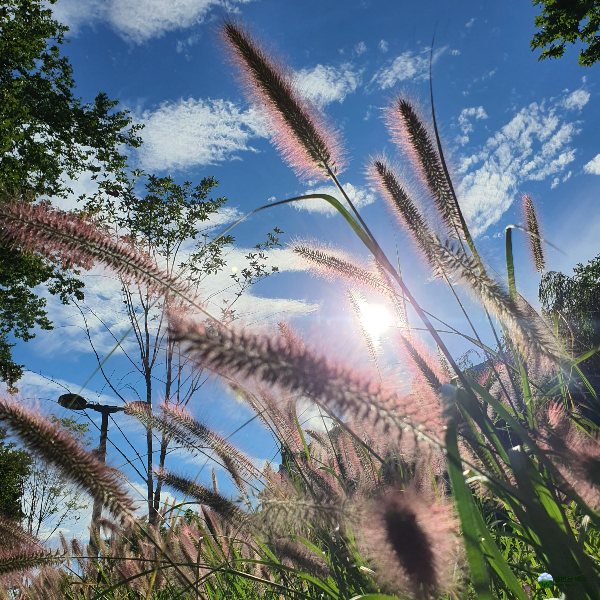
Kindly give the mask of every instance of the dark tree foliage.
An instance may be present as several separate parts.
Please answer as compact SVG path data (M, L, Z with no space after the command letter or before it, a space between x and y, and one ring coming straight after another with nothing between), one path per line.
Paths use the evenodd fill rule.
M28 453L23 450L15 449L13 444L5 442L6 434L6 430L0 427L0 514L14 520L20 520L23 515L21 507L21 499L24 493L24 485L27 478L30 473L32 460Z
M543 275L539 289L539 298L545 314L554 320L562 337L572 349L575 356L600 346L600 253L586 265L578 264L574 269L574 273L571 277L559 272L548 272ZM578 365L600 398L600 353L596 353Z
M21 201L35 201L43 195L65 198L72 191L64 180L89 171L100 188L112 192L126 181L125 169L127 157L119 152L121 145L138 147L142 141L136 134L140 127L132 124L127 111L112 111L118 105L103 93L98 94L93 104L85 104L73 95L75 85L69 60L59 54L67 28L51 18L52 12L38 0L3 0L0 12L0 201L17 198ZM45 329L53 328L45 310L45 300L31 290L39 284L46 284L51 294L58 294L65 304L71 294L82 300L83 284L59 265L54 265L12 249L0 248L0 378L11 385L21 377L23 368L12 360L13 338L32 339L35 326Z
M542 14L535 18L535 25L542 30L535 34L531 43L532 50L543 48L539 59L554 58L562 57L567 43L574 44L579 41L587 46L580 51L578 63L582 66L590 66L600 59L600 37L598 33L600 26L600 0L533 0L533 5L543 5Z

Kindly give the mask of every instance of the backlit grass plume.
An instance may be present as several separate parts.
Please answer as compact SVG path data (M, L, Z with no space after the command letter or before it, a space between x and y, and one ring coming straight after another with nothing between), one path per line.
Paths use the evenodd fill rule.
M379 190L386 203L402 224L411 234L414 241L425 258L435 270L436 261L434 244L435 240L426 220L410 195L406 186L401 180L393 166L389 164L385 157L381 156L372 159L367 171L369 179Z
M246 485L245 478L259 479L261 475L259 471L244 454L218 434L181 409L172 408L164 403L161 407L162 415L155 414L149 407L147 403L142 401L128 403L126 412L138 418L146 427L158 429L168 437L190 450L208 450L214 452L222 465L229 473L240 490L244 490Z
M344 278L348 283L357 284L369 288L387 297L395 293L387 282L383 280L378 274L361 266L358 262L341 251L324 250L306 242L299 241L294 244L292 248L294 252L306 260L309 264L311 272L327 279Z
M528 241L535 268L537 272L541 273L545 270L546 262L540 235L540 230L534 204L530 196L524 194L522 197L522 207L526 222L526 228L532 235L528 235Z
M14 202L0 205L0 239L8 244L43 256L52 260L58 260L67 268L75 266L89 269L97 263L105 265L127 280L142 283L152 288L168 290L183 298L188 299L189 288L182 282L173 280L166 272L159 268L148 255L136 249L126 240L103 232L94 224L86 221L75 214L51 207L48 203L40 203L36 205Z
M173 490L177 491L186 496L187 499L194 499L200 504L208 507L216 513L229 521L241 522L244 518L244 514L238 506L223 496L187 478L165 470L156 471L157 478L162 481L164 485Z
M425 183L451 235L457 235L461 228L461 223L457 204L449 181L431 136L413 104L405 98L399 97L385 112L386 122L395 142L405 154L409 156L420 176Z
M449 505L443 505L410 488L403 491L391 490L366 506L361 537L372 558L377 580L384 584L392 583L395 589L410 593L416 593L418 597L427 597L442 589L448 589L452 582L452 574L457 553L457 526Z
M41 547L41 542L36 538L28 533L16 522L1 514L0 515L0 549L22 547Z
M438 244L440 255L440 262L446 272L452 275L458 280L466 283L486 308L507 326L514 341L523 351L533 350L536 355L540 355L548 359L553 363L561 364L565 359L565 354L558 341L536 312L523 300L519 299L515 302L511 299L509 294L498 282L481 269L477 260L467 255L461 248L449 242L445 244Z
M48 551L33 547L26 547L28 548L4 549L0 550L0 576L19 571L22 572L38 568L52 565L63 561L65 557L55 552Z
M116 517L125 518L132 514L134 507L133 501L125 491L121 483L111 470L101 463L72 436L50 421L38 415L5 396L0 398L0 421L25 444L29 451L33 452L44 460L60 469L66 478L100 502Z
M253 103L268 113L268 126L273 136L272 141L285 160L300 177L326 179L341 172L343 168L342 150L339 136L326 121L324 117L310 101L300 95L290 70L272 58L258 42L237 21L225 20L221 28L221 35L239 72L249 98Z
M181 321L173 320L170 325L173 338L183 344L184 351L194 360L216 371L231 375L251 378L295 393L299 392L341 414L348 413L383 424L386 429L395 428L399 436L404 428L441 433L442 421L440 412L433 407L425 407L398 396L392 387L377 382L372 372L361 374L359 370L333 361L327 357L289 346L283 338L269 338L242 332L238 333L222 329L212 331L200 324L187 325Z

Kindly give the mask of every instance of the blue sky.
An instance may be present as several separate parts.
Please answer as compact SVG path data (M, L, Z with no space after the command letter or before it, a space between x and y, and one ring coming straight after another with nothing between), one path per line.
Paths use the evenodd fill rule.
M192 183L212 174L219 180L218 194L229 198L228 207L213 224L215 233L237 216L272 201L330 187L327 183L300 182L272 148L262 115L246 102L215 33L222 16L230 12L246 24L295 71L301 88L341 131L350 161L340 180L390 257L398 251L405 280L424 307L463 331L467 327L444 287L435 282L364 177L368 156L384 151L392 158L397 153L381 118L381 109L400 93L406 93L428 110L429 47L435 32L433 72L436 111L444 147L462 207L481 252L492 267L504 276L504 231L507 224L523 222L518 208L520 193L529 193L537 205L544 236L567 254L548 249L548 269L566 271L600 253L600 214L597 197L600 180L600 121L598 80L599 65L586 69L577 66L577 48L569 47L561 60L540 62L530 48L536 10L529 1L486 2L425 0L420 2L306 0L302 2L182 0L60 0L52 7L56 18L71 27L64 50L73 65L78 94L88 103L102 90L132 112L135 122L145 123L142 148L129 154L130 167ZM288 248L274 252L269 259L282 273L259 284L238 302L238 314L247 326L268 328L285 319L318 343L358 361L366 360L355 325L348 315L344 288L311 277ZM54 379L74 392L90 378L96 365L78 312L49 298L49 310L57 328L17 347L17 357L30 369L20 386L24 397L38 397L43 410L57 412ZM229 295L231 268L243 268L244 250L261 241L274 226L283 230L282 242L309 237L364 257L363 250L342 220L316 201L302 206L275 208L261 213L235 228L236 248L229 253L225 272L205 283L202 293L215 310ZM253 414L210 380L189 406L226 435L238 427ZM86 302L118 336L127 330L116 280L97 272L86 277ZM258 462L273 457L273 442L255 421L232 438ZM539 280L527 255L525 240L514 234L518 288L535 303ZM116 401L97 374L83 393L91 400ZM101 323L89 319L98 350L105 355L113 346ZM74 198L94 189L86 176L74 183L75 197L60 204L68 209L76 205ZM106 369L118 380L127 373L123 357L116 352ZM138 442L143 431L121 414L117 419ZM448 344L457 355L468 349L452 337ZM125 443L112 426L110 437L120 447ZM197 474L200 461L187 462L188 473ZM108 448L112 465L121 464L113 449ZM392 359L384 366L391 373L397 366ZM210 481L207 468L199 480Z

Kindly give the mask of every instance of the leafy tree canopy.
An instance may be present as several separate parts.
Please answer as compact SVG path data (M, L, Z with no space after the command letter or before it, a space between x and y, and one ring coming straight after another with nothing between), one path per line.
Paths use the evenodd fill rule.
M553 318L563 338L573 349L575 355L600 347L600 253L586 265L578 264L574 269L574 273L571 277L559 272L549 272L544 274L541 280L539 290L539 298L545 313ZM600 392L600 354L596 353L579 365L598 395Z
M21 508L21 500L24 493L24 484L31 470L32 459L28 453L21 449L15 449L14 444L5 442L6 434L6 430L0 427L0 514L14 520L19 520L23 515Z
M0 9L0 190L2 201L17 198L21 201L34 201L43 195L65 197L72 192L65 180L65 175L72 179L84 172L91 172L94 180L103 175L98 187L112 192L126 181L125 169L127 157L119 152L121 146L140 147L142 140L136 134L142 126L132 124L127 111L113 111L118 102L111 100L103 93L98 94L93 104L85 104L73 94L75 85L69 60L59 54L68 28L52 19L52 12L38 0L5 0ZM46 284L51 294L59 294L65 304L72 293L81 300L83 284L59 265L50 264L36 257L3 246L0 250L0 378L11 384L22 376L22 366L13 362L11 338L32 339L35 325L45 330L53 328L45 309L45 301L31 290L39 284Z
M598 33L600 26L600 0L533 0L533 5L543 5L543 13L535 18L535 25L542 30L535 34L531 43L532 49L544 48L539 59L554 58L562 57L565 51L566 43L574 44L579 41L587 45L579 54L579 65L584 66L590 66L600 59L600 37Z

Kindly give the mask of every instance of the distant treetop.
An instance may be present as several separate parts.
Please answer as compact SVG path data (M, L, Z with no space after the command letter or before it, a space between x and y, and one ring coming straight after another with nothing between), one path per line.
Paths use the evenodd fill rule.
M579 65L589 67L600 59L600 37L598 33L600 26L600 0L532 0L534 5L543 5L543 13L535 18L535 25L542 30L535 34L530 44L533 49L544 48L538 60L563 57L566 43L574 44L578 41L588 45L579 53Z

